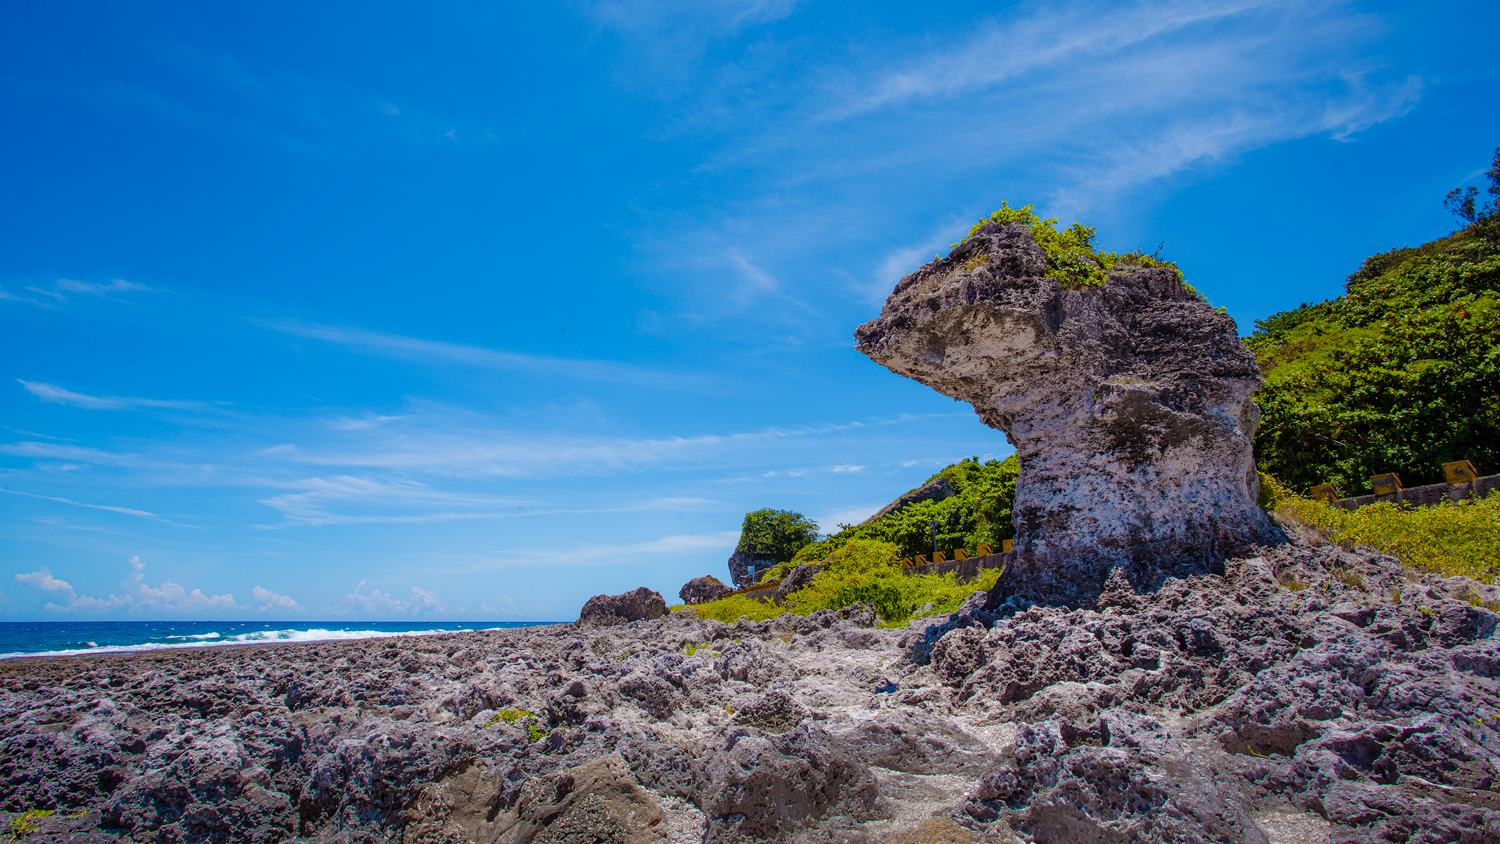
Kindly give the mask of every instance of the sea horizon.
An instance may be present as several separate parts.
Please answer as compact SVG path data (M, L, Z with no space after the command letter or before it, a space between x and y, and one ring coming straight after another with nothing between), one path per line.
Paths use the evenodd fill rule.
M335 641L416 636L479 630L510 629L566 623L554 621L394 621L290 620L268 621L236 620L193 621L174 620L86 621L0 621L0 660L49 657L67 657L247 645Z

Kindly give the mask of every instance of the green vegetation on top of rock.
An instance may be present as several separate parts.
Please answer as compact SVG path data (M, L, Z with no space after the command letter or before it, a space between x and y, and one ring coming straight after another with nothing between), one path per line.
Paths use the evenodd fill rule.
M818 536L818 524L803 515L792 511L763 508L746 514L743 520L741 534L736 550L746 553L751 559L784 562L791 560L800 549L816 540Z
M941 500L918 501L866 524L853 526L841 525L838 532L802 547L788 565L783 565L767 573L767 578L779 578L791 566L801 562L818 563L853 540L875 540L894 544L901 557L929 553L933 550L931 521L938 520L937 549L950 554L958 548L976 549L981 543L998 547L1001 540L1015 537L1011 514L1020 462L1014 455L1004 461L991 460L982 463L976 458L971 458L945 468L927 480L923 486L940 477L947 478L957 493Z
M964 240L971 238L987 223L1009 224L1017 223L1027 226L1032 238L1047 256L1048 267L1047 276L1058 279L1066 290L1105 284L1108 280L1107 271L1116 267L1169 267L1182 279L1182 273L1175 263L1142 252L1118 253L1097 250L1094 245L1097 229L1075 221L1059 232L1056 218L1042 218L1035 213L1031 204L1013 209L1003 200L1002 207L973 226ZM956 249L963 242L951 244Z
M1259 321L1246 343L1256 354L1266 382L1255 398L1263 413L1255 453L1261 469L1301 492L1319 483L1331 483L1345 496L1368 493L1371 475L1396 471L1406 487L1442 481L1441 464L1467 458L1484 472L1500 471L1500 235L1500 222L1486 205L1462 231L1416 248L1401 248L1370 257L1348 280L1345 294L1333 300L1306 304ZM1500 153L1489 175L1500 197Z

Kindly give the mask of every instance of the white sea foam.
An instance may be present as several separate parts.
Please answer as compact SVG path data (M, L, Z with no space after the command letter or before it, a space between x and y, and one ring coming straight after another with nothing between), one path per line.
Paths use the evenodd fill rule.
M216 633L163 637L170 639L190 639L195 641L158 642L127 645L98 646L90 642L91 647L48 651L0 653L0 659L78 656L248 645L355 640L373 638L400 638L485 630L518 629L512 626L468 629L440 628L409 631L349 630L324 628L259 630L228 636Z

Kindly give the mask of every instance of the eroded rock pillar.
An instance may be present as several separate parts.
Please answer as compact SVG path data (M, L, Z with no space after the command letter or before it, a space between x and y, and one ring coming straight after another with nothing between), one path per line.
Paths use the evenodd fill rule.
M857 349L891 370L972 405L985 423L1006 433L1020 456L1014 511L1018 560L1005 579L1011 587L1039 599L1074 604L1090 604L1117 565L1137 589L1150 589L1166 575L1210 571L1224 556L1250 544L1272 542L1278 533L1256 503L1259 486L1251 449L1259 414L1250 397L1262 381L1252 353L1239 341L1234 322L1188 289L1171 267L1116 266L1105 285L1067 290L1047 272L1046 256L1023 225L988 224L952 253L901 279L878 317L856 329Z

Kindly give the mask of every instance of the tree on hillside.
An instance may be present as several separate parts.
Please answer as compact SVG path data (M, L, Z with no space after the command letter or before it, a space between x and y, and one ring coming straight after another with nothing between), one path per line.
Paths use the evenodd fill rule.
M1348 280L1343 296L1257 320L1255 333L1245 340L1260 362L1266 382L1255 398L1263 413L1254 449L1261 469L1301 492L1319 483L1332 483L1345 495L1368 493L1370 475L1396 471L1406 486L1442 481L1442 463L1469 459L1485 473L1500 471L1500 153L1500 149L1488 174L1491 200L1481 206L1475 187L1449 193L1444 205L1470 224L1448 237L1413 248L1402 247L1370 257Z
M819 525L802 514L790 511L766 508L747 513L744 517L740 539L736 549L756 560L788 561L803 547L815 541L818 537Z
M1490 197L1489 201L1478 205L1478 189L1473 186L1457 188L1449 192L1444 201L1446 208L1469 224L1493 220L1500 212L1500 148L1496 148L1491 168L1484 173L1490 182L1487 192Z

